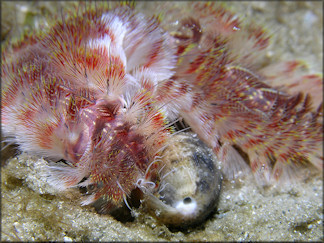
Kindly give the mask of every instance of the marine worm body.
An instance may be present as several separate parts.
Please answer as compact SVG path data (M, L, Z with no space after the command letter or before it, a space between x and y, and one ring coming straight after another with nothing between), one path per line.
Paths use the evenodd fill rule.
M281 65L260 66L258 55L262 55L269 43L269 37L262 28L252 25L246 26L230 12L216 4L196 3L191 7L196 10L196 16L183 19L176 31L172 32L163 29L157 16L149 18L127 6L112 8L89 8L58 21L48 30L25 36L20 42L8 44L2 51L2 130L7 142L17 143L22 151L45 157L52 161L63 161L49 163L49 182L60 190L75 187L88 187L88 195L83 201L83 205L92 203L103 197L107 202L104 211L120 205L135 187L140 187L144 192L159 185L159 172L164 165L162 154L174 132L172 124L180 118L186 122L194 133L212 149L221 162L224 176L231 179L240 171L252 171L259 185L269 184L295 177L302 168L315 166L322 171L321 145L322 141L322 105L313 108L310 94L303 95L298 87L284 88L278 86L287 83L294 84L302 80L310 83L321 82L321 77L310 75L293 75L300 66L298 62L288 62Z

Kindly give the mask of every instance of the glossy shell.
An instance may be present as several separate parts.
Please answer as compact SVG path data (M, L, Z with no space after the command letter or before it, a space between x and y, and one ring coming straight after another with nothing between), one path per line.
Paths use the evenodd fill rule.
M160 182L157 190L152 193L146 193L144 204L150 213L160 221L169 226L180 228L196 225L202 222L211 212L215 210L221 190L222 176L219 170L219 162L216 157L212 152L196 135L189 133L182 134L173 136L163 154L162 160L166 163L167 167L162 169L160 173Z

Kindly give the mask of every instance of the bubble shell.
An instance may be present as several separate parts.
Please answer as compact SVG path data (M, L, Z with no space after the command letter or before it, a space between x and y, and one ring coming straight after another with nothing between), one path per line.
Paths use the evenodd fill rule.
M145 204L151 214L167 225L178 228L184 228L198 224L205 220L216 208L221 191L222 175L219 169L219 162L217 158L213 153L195 134L189 133L184 133L174 136L170 139L168 148L163 152L162 157L163 161L167 164L169 169L160 171L160 183L158 189L153 194L149 193L146 196Z

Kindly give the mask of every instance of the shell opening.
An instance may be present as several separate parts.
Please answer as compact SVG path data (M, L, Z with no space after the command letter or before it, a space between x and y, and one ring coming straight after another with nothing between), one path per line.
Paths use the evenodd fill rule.
M195 199L194 199L190 197L185 197L184 199L175 203L175 209L179 212L184 215L191 215L196 213L198 205Z

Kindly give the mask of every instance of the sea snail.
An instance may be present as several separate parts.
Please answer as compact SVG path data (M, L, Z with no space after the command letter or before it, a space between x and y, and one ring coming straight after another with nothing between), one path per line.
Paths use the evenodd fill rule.
M168 148L163 153L162 157L168 166L167 170L162 169L159 176L160 183L157 189L151 192L145 193L145 197L144 204L148 211L161 222L169 226L179 228L184 228L196 225L205 220L216 208L221 190L222 179L222 175L219 169L219 162L214 154L196 135L189 133L184 133L176 135L170 140Z

